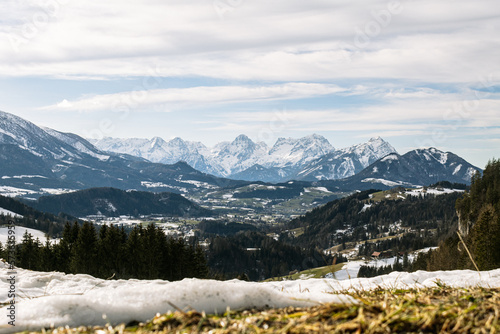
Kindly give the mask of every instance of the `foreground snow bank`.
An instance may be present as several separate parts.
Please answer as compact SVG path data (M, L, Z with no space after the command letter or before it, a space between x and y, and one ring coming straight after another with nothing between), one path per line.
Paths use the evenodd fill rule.
M468 270L442 271L429 272L425 271L417 271L412 273L402 272L393 272L389 274L370 278L358 278L342 280L330 279L328 281L334 291L363 290L369 290L378 288L389 289L401 289L435 287L437 284L449 286L453 288L469 288L473 287L496 288L500 288L500 269L480 272Z
M188 279L179 282L127 280L102 280L86 275L68 275L56 272L48 273L18 269L16 277L16 327L7 326L7 307L0 308L0 332L5 333L30 329L34 330L54 326L63 326L98 325L126 323L134 320L145 321L152 318L157 313L163 313L178 308L187 310L192 309L209 313L223 313L229 306L232 310L254 308L281 307L293 306L305 307L327 302L346 303L355 303L354 299L348 296L330 293L354 289L432 287L438 282L454 287L500 287L500 269L481 273L467 271L397 273L371 278L359 278L341 281L334 279L320 279L259 283L234 280L225 282L210 280ZM7 281L7 266L0 262L0 303L8 303L7 295L10 285Z
M284 288L280 283L259 283L234 280L225 282L210 280L188 279L176 282L156 280L101 280L88 275L70 275L54 272L34 272L18 268L16 278L16 327L7 326L7 307L0 308L0 332L11 332L55 326L63 326L98 325L126 323L134 320L145 321L154 317L156 313L162 313L179 308L185 310L193 309L210 313L224 313L228 307L233 310L241 309L274 307L278 308L290 306L303 307L332 302L339 303L355 302L351 297L327 293L332 290L323 280L299 281L288 285ZM7 266L0 262L0 303L8 303L7 294L10 285L7 281Z

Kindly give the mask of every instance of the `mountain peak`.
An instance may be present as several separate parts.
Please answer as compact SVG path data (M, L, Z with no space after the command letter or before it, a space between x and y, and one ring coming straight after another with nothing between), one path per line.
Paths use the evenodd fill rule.
M169 142L169 143L178 145L182 145L186 143L183 139L179 137L176 137L172 139Z
M370 138L369 142L371 143L372 142L381 142L379 141L386 142L379 136L374 137Z
M160 137L153 137L151 140L151 148L160 147L167 143Z
M254 143L253 142L249 137L244 134L239 134L241 135L237 136L233 142L250 142Z

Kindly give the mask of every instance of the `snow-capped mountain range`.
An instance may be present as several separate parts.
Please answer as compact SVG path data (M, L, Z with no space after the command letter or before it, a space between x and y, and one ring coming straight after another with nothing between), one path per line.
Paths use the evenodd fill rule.
M11 196L38 197L43 194L51 194L95 187L113 187L125 190L132 189L158 192L167 191L186 194L207 190L244 186L256 181L281 182L285 188L293 179L305 187L324 187L330 191L347 192L372 188L383 189L397 185L427 185L440 181L470 183L470 176L479 169L451 152L443 152L433 148L414 150L400 156L391 145L378 137L361 144L337 150L323 136L313 135L297 139L281 138L271 147L262 142L256 143L246 136L241 135L231 142L223 142L209 148L198 142L190 142L177 138L167 141L160 138L146 139L114 139L108 138L92 143L77 135L40 127L17 116L0 111L0 193Z
M398 186L411 187L421 185L430 185L444 180L454 183L470 183L471 178L476 172L481 170L467 162L462 158L450 152L444 152L431 147L427 149L418 149L410 151L403 155L396 153L392 153L378 160L360 172L346 179L338 180L340 187L358 189L364 188L360 185L365 184L365 188L381 188L383 185L389 188Z
M1 193L11 196L37 197L42 194L53 193L62 193L68 191L93 187L114 187L125 190L130 189L156 191L170 191L178 193L188 193L190 189L209 188L216 188L241 184L245 182L220 178L200 172L185 163L179 163L168 165L155 163L135 156L102 151L86 140L74 134L60 132L47 128L43 129L17 116L0 111L0 187Z
M199 142L189 142L177 137L167 142L158 136L150 140L144 139L128 139L104 138L100 140L92 141L96 147L104 151L134 155L155 162L171 164L180 161L184 161L194 168L204 172L223 177L253 181L261 181L276 182L294 179L313 181L325 179L338 179L353 175L377 160L388 154L397 151L380 137L370 139L368 142L350 147L336 150L324 136L314 134L299 139L289 138L279 138L271 148L264 142L255 143L245 135L241 135L231 142L222 142L210 148Z

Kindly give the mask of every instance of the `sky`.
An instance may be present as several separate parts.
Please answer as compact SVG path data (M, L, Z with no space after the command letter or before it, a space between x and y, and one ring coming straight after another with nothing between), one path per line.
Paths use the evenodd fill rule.
M77 1L61 0L4 0L0 4L0 110L12 113L40 125L90 138L115 137L126 138L179 137L211 146L221 141L230 141L240 134L271 145L280 137L300 138L314 133L325 136L337 149L367 141L370 137L381 136L402 154L414 148L431 147L454 152L480 168L490 159L500 157L500 7L497 0L466 1L462 0L398 0L392 1L300 0L140 0Z

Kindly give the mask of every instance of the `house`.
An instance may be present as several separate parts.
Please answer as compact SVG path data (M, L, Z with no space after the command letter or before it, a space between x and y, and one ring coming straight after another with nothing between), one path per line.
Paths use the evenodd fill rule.
M371 254L371 257L376 259L385 258L389 258L394 256L393 251L391 250L385 250L387 251L378 252L376 251Z

